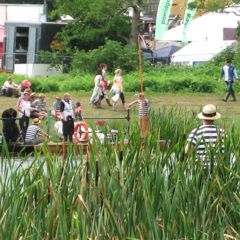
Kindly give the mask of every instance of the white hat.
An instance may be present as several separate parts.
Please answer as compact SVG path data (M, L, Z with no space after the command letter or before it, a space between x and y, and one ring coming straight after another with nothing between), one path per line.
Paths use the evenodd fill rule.
M204 120L216 120L221 118L221 114L216 111L216 106L212 104L208 104L203 107L202 112L198 114L198 118Z

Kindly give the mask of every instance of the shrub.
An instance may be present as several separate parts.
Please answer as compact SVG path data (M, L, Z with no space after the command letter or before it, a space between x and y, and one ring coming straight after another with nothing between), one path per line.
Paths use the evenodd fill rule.
M128 72L136 70L138 58L137 57L137 50L135 46L124 46L120 43L116 41L107 40L105 45L96 49L87 52L83 50L77 51L73 57L72 68L72 72L75 74L84 73L88 72L95 73L97 68L100 63L106 63L111 71L117 68L121 68Z

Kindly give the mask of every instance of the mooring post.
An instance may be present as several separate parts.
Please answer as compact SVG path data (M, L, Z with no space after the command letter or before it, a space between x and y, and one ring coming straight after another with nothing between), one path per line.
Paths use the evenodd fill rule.
M48 110L47 120L46 125L47 123L47 131L48 137L50 132L51 118L51 110Z

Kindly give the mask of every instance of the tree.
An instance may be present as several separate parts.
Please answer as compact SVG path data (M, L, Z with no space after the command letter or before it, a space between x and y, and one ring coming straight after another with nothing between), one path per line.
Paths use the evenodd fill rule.
M219 10L220 11L225 11L223 10L227 7L233 6L231 5L240 3L240 0L207 0L209 1L203 0L199 0L195 3L193 3L193 7L195 4L195 8L197 6L198 9L201 9L207 11L215 11Z

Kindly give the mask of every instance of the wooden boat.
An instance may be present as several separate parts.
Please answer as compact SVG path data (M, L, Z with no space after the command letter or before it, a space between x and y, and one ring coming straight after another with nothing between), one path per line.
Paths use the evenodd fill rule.
M50 142L47 144L43 144L35 145L34 148L35 150L40 152L43 153L47 151L48 151L53 154L55 154L64 155L68 153L68 151L72 152L75 154L87 154L87 153L89 150L89 144L88 142L84 143L74 143L56 142Z
M32 145L17 144L5 145L1 144L0 146L0 150L2 154L5 152L10 154L13 155L25 155L30 154L34 152L34 146Z

